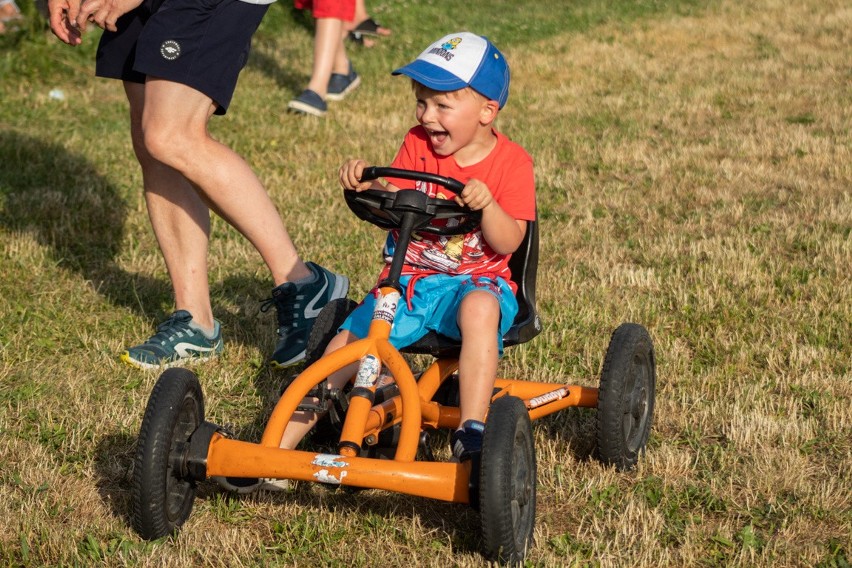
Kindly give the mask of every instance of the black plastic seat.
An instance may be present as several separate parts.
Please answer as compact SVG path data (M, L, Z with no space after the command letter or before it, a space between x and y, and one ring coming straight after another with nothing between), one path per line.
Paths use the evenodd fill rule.
M520 306L512 326L503 338L504 347L520 344L529 341L541 332L541 323L536 310L535 293L539 246L538 221L529 221L524 239L510 259L509 264L513 280L517 285L516 297ZM428 354L438 358L457 358L460 351L460 342L434 332L431 332L413 344L403 349L402 352L416 354Z

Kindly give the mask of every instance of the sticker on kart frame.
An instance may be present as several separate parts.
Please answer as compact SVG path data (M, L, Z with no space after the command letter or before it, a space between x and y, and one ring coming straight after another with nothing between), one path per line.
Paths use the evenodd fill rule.
M395 316L400 296L399 292L394 291L387 294L381 295L380 296L376 304L373 315L373 319L379 319L392 324Z
M370 388L376 384L381 366L378 358L371 354L367 354L362 359L355 380L355 386L358 387Z
M328 468L344 468L349 466L348 462L339 460L344 456L333 454L317 454L312 462L312 465Z
M337 485L341 484L347 473L346 471L341 471L339 479L334 476L335 475L330 474L328 470L324 469L317 472L313 475L318 482Z

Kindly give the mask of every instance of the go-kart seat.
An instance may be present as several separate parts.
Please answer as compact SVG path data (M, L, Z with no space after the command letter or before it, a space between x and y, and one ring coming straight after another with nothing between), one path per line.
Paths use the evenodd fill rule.
M535 291L539 243L538 228L537 221L529 221L524 239L509 261L512 279L517 285L516 297L519 305L519 310L510 329L504 336L503 341L504 347L520 344L530 340L540 333L542 326L535 307ZM461 344L457 341L432 331L413 344L401 350L406 353L431 355L437 358L455 358L459 355Z

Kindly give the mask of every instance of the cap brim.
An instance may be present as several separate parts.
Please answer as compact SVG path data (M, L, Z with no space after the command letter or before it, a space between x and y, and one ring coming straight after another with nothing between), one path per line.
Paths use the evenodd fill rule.
M392 72L392 75L405 75L415 80L430 89L441 92L458 90L467 87L468 83L451 73L439 67L425 61L419 59L412 62L407 65Z

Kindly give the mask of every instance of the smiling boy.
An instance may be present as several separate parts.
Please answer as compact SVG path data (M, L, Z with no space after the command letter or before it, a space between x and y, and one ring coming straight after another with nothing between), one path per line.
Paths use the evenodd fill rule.
M412 344L431 330L462 342L459 360L460 404L460 424L452 439L454 457L463 461L479 453L504 335L512 325L518 307L508 265L509 258L522 242L528 221L536 219L533 163L527 152L495 129L493 123L508 98L510 71L503 54L486 38L467 32L449 34L430 45L412 62L392 73L411 77L416 103L417 125L408 132L391 167L427 172L457 179L466 185L459 195L432 184L388 178L387 185L360 181L366 161L358 159L348 160L339 170L341 185L348 190L383 189L389 191L412 189L437 197L452 199L482 213L481 227L456 239L424 234L411 241L401 279L406 301L400 303L390 341L398 348ZM371 292L349 317L326 349L328 353L367 334L376 297ZM287 427L281 446L293 448L317 419L308 413ZM353 374L345 369L329 378L330 387L341 387ZM391 233L384 252L389 264L394 239ZM379 280L387 274L387 264Z
M464 32L447 35L429 46L416 60L392 73L412 78L418 124L408 132L391 166L454 178L466 184L458 195L436 184L387 178L387 185L360 181L367 161L351 159L339 168L340 184L347 190L379 189L388 191L417 190L482 211L481 227L469 233L450 238L422 233L411 240L400 280L404 301L400 301L389 340L398 349L412 344L431 331L461 341L459 360L460 422L451 440L454 459L463 461L475 458L481 451L482 437L505 335L519 310L507 262L524 238L528 222L536 217L533 163L526 151L496 130L492 124L508 99L510 73L504 57L490 41L473 33ZM367 335L377 298L374 289L348 317L326 349L326 354ZM297 411L285 430L280 447L293 450L320 417L310 409ZM247 492L262 486L273 491L280 486L259 480L230 478L220 481L226 488ZM328 376L328 388L342 388L357 370L357 363ZM395 232L390 232L385 248L386 265L378 280L386 277L395 241ZM315 407L319 399L307 400Z

